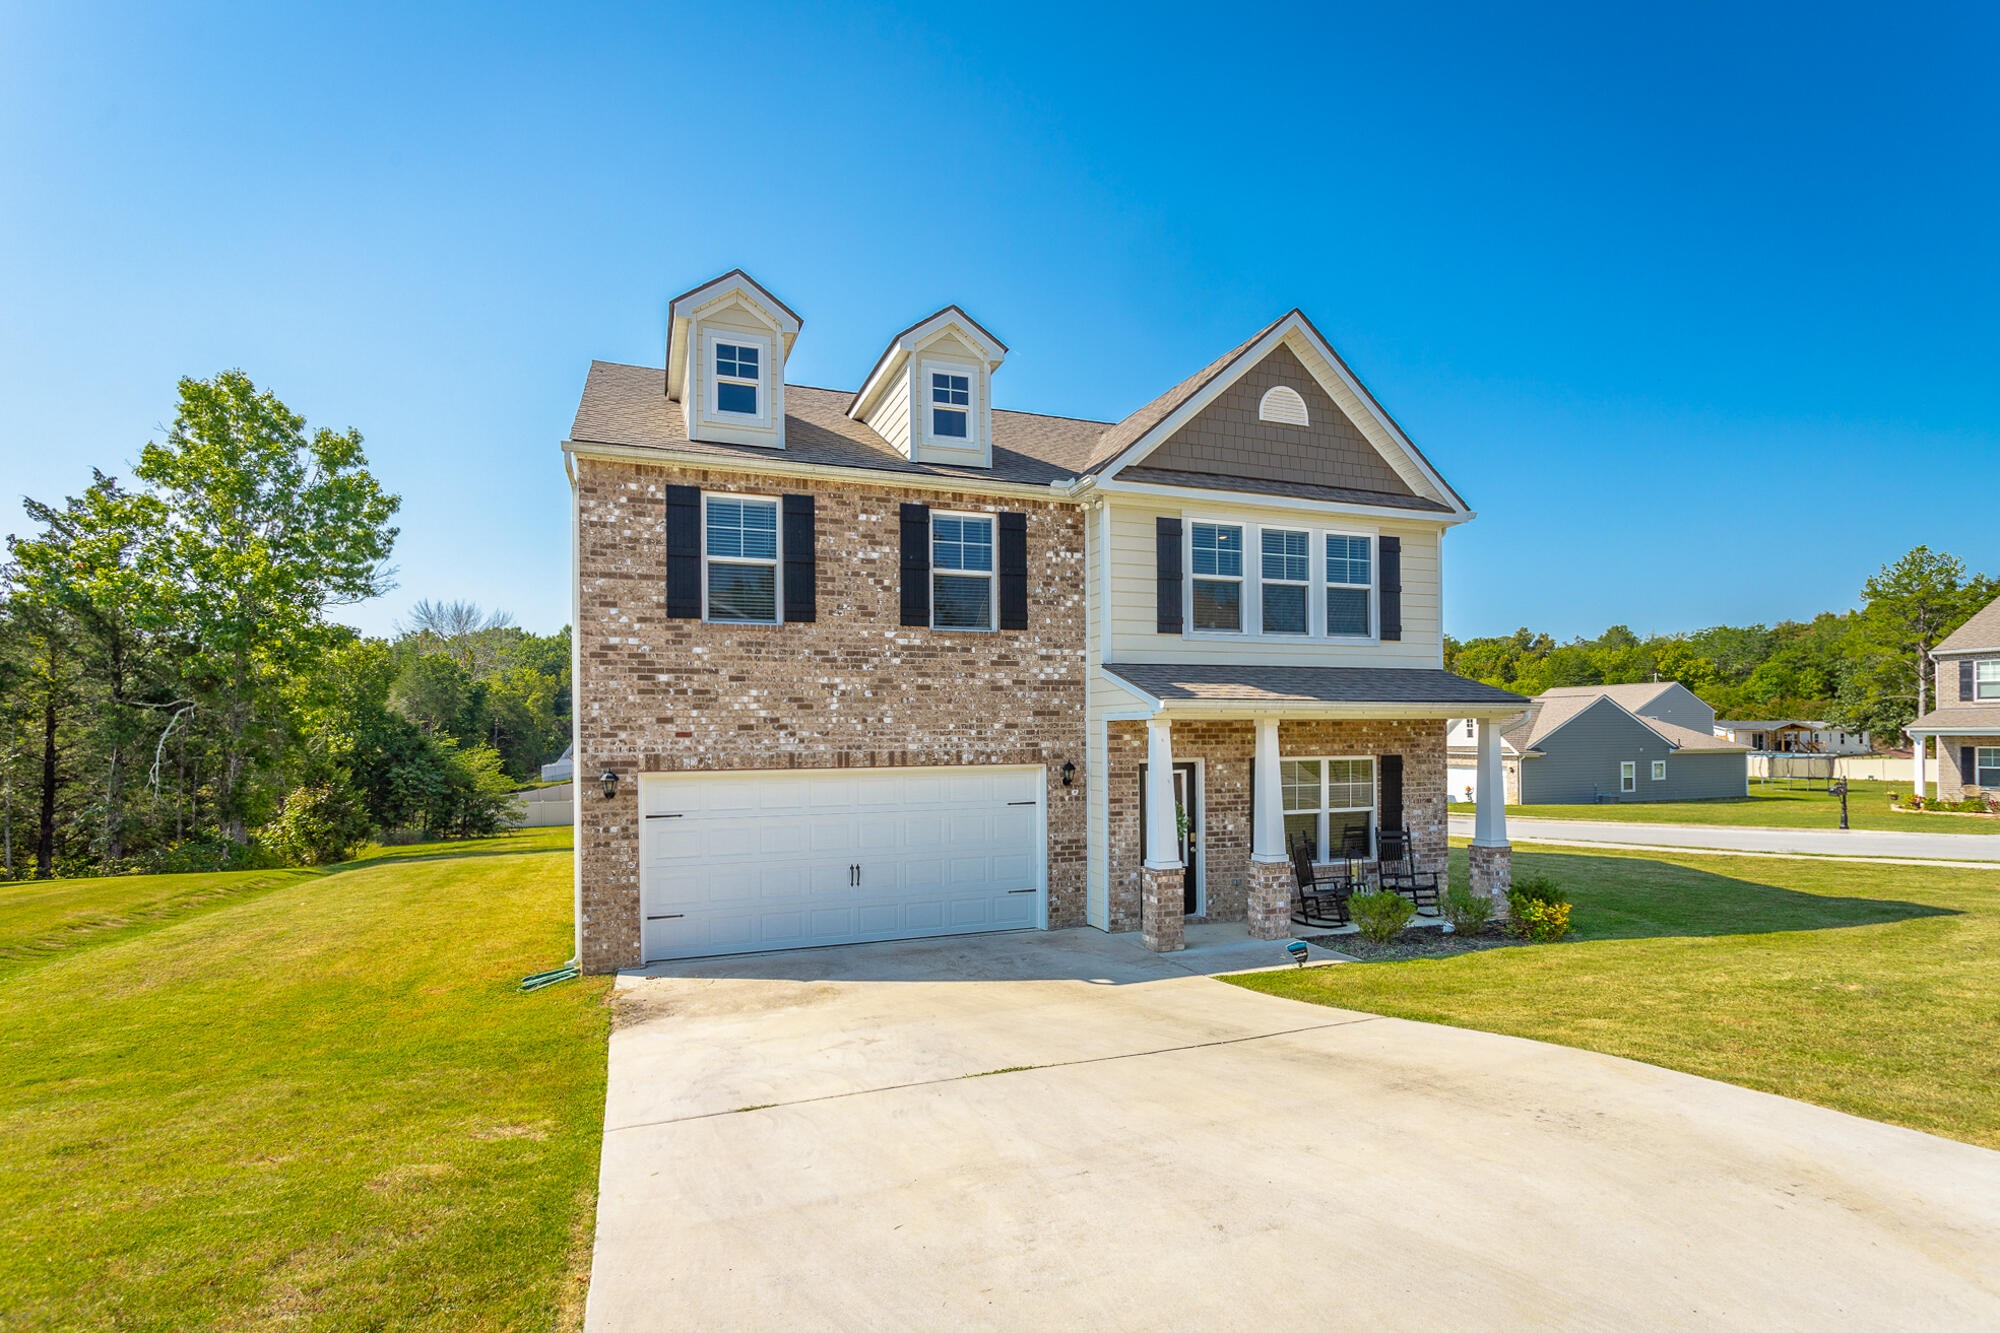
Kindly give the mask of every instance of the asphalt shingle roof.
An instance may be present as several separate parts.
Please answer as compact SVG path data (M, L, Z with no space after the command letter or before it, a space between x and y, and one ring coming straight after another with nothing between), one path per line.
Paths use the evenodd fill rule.
M2000 727L2000 705L1974 705L1936 709L1916 719L1910 726L1927 731L1949 731L1955 728L1977 730Z
M1343 704L1347 703L1525 705L1529 702L1521 696L1440 669L1312 667L1107 663L1104 669L1163 702L1185 701Z
M1937 646L1936 652L1945 652L2000 648L2000 598L1997 598L1975 614Z

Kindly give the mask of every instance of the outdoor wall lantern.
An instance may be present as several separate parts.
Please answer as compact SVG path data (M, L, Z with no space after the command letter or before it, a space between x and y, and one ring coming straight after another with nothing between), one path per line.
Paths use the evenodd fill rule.
M606 799L611 799L615 798L619 780L619 776L615 771L607 769L602 775L601 780L603 794Z
M1073 761L1066 761L1062 767L1062 783L1065 788L1071 787L1076 767Z

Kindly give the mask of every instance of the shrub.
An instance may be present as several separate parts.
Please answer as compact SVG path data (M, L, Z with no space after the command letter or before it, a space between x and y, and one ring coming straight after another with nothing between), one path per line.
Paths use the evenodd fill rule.
M1379 891L1356 895L1348 901L1349 913L1363 936L1376 943L1387 943L1398 935L1415 915L1415 908L1407 899L1397 894Z
M1972 813L1984 813L1987 809L1987 802L1983 797L1975 795L1963 799L1954 807L1957 811Z
M1489 896L1472 894L1466 887L1454 885L1440 898L1440 912L1455 933L1469 935L1478 935L1490 920L1494 904Z
M282 858L256 841L238 844L218 838L201 837L158 848L136 859L136 863L145 873L168 874L267 869L278 868L285 864Z
M1552 904L1566 904L1570 901L1565 891L1545 874L1537 872L1516 878L1509 889L1510 908L1521 900Z
M1532 942L1551 942L1563 939L1570 931L1571 905L1566 902L1547 902L1534 899L1520 899L1514 907L1513 927L1517 935Z
M367 819L347 793L326 783L296 788L289 793L277 817L260 832L260 839L273 853L293 865L316 866L344 860L368 832Z

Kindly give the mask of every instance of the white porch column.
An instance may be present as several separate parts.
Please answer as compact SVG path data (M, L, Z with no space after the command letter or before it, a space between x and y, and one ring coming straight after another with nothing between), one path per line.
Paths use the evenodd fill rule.
M1255 722L1253 838L1253 862L1286 862L1288 858L1285 840L1279 754L1279 723L1277 717L1258 717Z
M1179 850L1177 806L1174 795L1174 774L1169 721L1161 715L1148 719L1147 779L1144 793L1146 840L1141 878L1141 945L1157 953L1184 949L1185 913L1184 876Z
M1177 806L1174 790L1170 724L1166 717L1148 718L1148 767L1145 797L1147 834L1143 865L1148 869L1179 869L1182 865L1179 851Z
M1926 748L1929 738L1912 733L1913 791L1919 799L1928 795L1928 769Z
M1474 846L1508 847L1505 808L1505 786L1501 755L1499 730L1494 719L1482 718L1475 721L1477 740L1477 784Z

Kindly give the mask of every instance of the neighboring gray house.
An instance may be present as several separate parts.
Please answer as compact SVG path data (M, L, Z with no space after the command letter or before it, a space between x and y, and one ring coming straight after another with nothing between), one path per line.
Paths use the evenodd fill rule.
M1747 795L1747 747L1714 735L1714 710L1676 681L1638 684L1558 688L1538 696L1519 719L1501 725L1502 765L1510 804L1564 804L1702 799ZM1450 733L1450 790L1453 800L1464 800L1476 730L1470 723L1455 723Z
M1977 795L2000 798L2000 599L1994 600L1939 644L1931 653L1936 666L1936 707L1905 728L1915 741L1915 790L1928 796L1928 780L1933 760L1936 766L1936 796L1951 802Z

